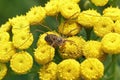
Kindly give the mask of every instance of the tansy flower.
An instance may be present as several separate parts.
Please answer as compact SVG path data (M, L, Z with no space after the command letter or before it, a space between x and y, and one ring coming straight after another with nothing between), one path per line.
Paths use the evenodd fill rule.
M1 25L0 30L0 32L5 32L10 30L11 26L11 25L9 21L8 20L5 24Z
M12 33L15 34L21 33L21 31L26 32L30 32L30 24L28 20L27 20L25 16L21 15L22 16L18 16L11 18L13 19L9 19L9 21L12 27Z
M61 5L67 2L73 2L78 3L82 0L66 0L62 1L64 0L59 0Z
M77 17L79 12L80 12L80 8L78 4L74 2L69 2L71 1L65 2L63 4L63 1L60 1L59 5L60 4L59 6L61 7L59 7L61 15L66 18L68 19L69 18L76 18ZM62 2L62 5L61 3Z
M98 22L99 19L101 15L95 10L88 10L84 11L81 11L83 12L79 13L78 17L77 22L82 25L86 28L90 28L94 26L93 25L97 22Z
M81 28L81 27L77 22L73 21L67 21L69 22L64 22L59 25L58 29L59 33L63 34L64 35L71 36L75 35L80 32Z
M32 67L33 63L33 59L31 55L29 53L22 51L13 55L11 60L10 61L10 66L12 70L18 74L24 74L28 72Z
M83 55L87 58L96 58L100 60L104 60L106 55L102 50L101 46L101 42L95 41L91 41L93 40L86 42L83 47Z
M48 2L45 4L46 15L47 14L49 16L54 16L58 14L59 10L58 8L59 0L52 0Z
M16 52L15 47L14 47L12 42L0 42L0 62L8 62L15 53Z
M7 68L6 64L0 63L0 80L2 80L7 73Z
M3 32L5 31L1 32L0 33L0 42L5 42L9 41L10 36L8 32Z
M114 54L119 54L120 52L120 44L119 46L120 42L120 34L116 33L109 33L107 34L103 37L101 41L102 45L102 48L105 53Z
M117 20L115 23L113 29L114 27L114 32L119 33L120 35L120 20Z
M77 3L78 3L82 0L69 0Z
M68 59L64 60L58 64L57 72L58 80L79 80L80 76L80 66L79 62L75 61L77 60L71 59Z
M72 37L67 38L65 44L59 47L59 52L63 59L64 58L75 58L75 59L80 57L82 54L82 47L85 43L85 41L82 37L74 36Z
M15 34L13 36L13 43L16 48L21 49L26 49L30 47L33 42L33 37L32 33L27 33L22 31L21 33Z
M44 65L40 68L39 77L40 80L57 80L57 64L53 62L51 62L49 63Z
M44 8L40 6L34 6L36 7L33 7L30 9L31 10L26 13L26 16L31 25L37 24L41 23L41 22L46 16L46 12Z
M97 6L103 6L107 4L109 0L91 0L91 2Z
M98 22L94 24L94 31L98 36L103 37L104 35L113 31L114 22L108 17L100 17Z
M38 49L35 49L34 56L37 63L41 64L45 64L53 60L55 54L55 50L52 46L45 44L47 45L43 45L36 48Z
M103 76L104 70L104 66L98 59L94 58L89 58L85 60L81 63L81 76L82 76L84 80L98 80Z
M59 34L54 31L52 32L48 31L50 32L47 32L43 34L40 35L37 43L37 46L46 45L47 43L47 45L49 44L45 41L45 37L48 35L46 34L54 34L58 36L61 36Z
M114 7L107 7L109 8L105 8L103 11L103 16L108 17L109 17L114 21L119 20L120 18L120 10L117 6L116 8ZM105 0L103 0L103 1L104 1Z

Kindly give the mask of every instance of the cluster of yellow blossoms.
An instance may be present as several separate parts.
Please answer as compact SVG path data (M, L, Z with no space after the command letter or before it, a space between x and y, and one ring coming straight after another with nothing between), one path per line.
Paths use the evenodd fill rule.
M44 7L40 6L37 6L33 7L24 15L14 17L8 20L5 24L1 25L0 30L0 80L5 76L7 72L7 68L6 63L10 62L10 66L13 71L18 74L24 74L29 73L33 65L34 61L41 65L43 65L42 66L39 71L39 79L42 80L83 80L98 80L103 77L104 73L104 66L102 62L103 61L105 60L107 54L116 54L120 53L120 41L120 10L119 8L109 7L104 10L103 11L103 15L102 15L95 10L91 9L82 11L81 13L81 10L78 4L81 0L50 0L50 1L46 3ZM58 15L62 15L62 20L58 27L58 32L63 35L67 37L63 38L55 31L50 31L40 35L36 45L38 47L33 51L35 52L29 53L27 50L32 44L34 40L34 37L30 30L31 25L42 24L42 23L47 16L55 16L57 17ZM88 28L92 28L94 32L97 36L101 38L101 40L100 41L94 40L85 41L83 37L76 35L79 33L84 29L90 29ZM48 34L52 34L56 35L56 39L49 39L54 41L60 38L64 41L62 45L58 45L59 49L58 48L58 53L55 53L57 49L48 43L45 39L45 38ZM103 6L107 4L108 0L91 0L91 2L95 4L97 6ZM58 63L58 64L54 62L55 57L58 57L55 55L60 55L62 59L62 61ZM85 59L81 62L77 61L78 58L82 58L84 55Z

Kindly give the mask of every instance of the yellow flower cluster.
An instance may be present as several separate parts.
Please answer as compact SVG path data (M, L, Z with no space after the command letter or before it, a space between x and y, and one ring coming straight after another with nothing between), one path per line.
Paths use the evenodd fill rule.
M51 62L42 66L39 72L39 79L42 80L79 80L81 77L81 79L90 80L97 80L101 78L103 76L104 68L103 64L97 59L95 58L89 58L87 59L80 64L79 62L74 59L66 59L62 61L58 64L57 64L53 62Z
M51 0L45 4L46 15L47 14L49 16L54 16L58 14L60 12L62 16L68 19L69 18L73 18L77 17L79 12L80 12L80 8L78 4L77 3L81 0L63 0L65 1L61 0Z
M108 33L115 32L119 33L119 28L120 14L120 9L116 7L117 8L113 7L109 7L103 10L103 15L99 15L101 14L99 13L95 10L90 9L88 10L83 11L80 13L79 13L77 21L79 24L86 28L93 28L94 31L96 35L100 37L104 37L104 35L106 35Z
M120 40L120 10L119 8L109 7L104 10L103 11L103 15L102 15L95 10L91 9L80 12L81 10L78 4L80 0L51 0L46 3L44 7L40 6L35 6L33 7L24 15L14 17L8 20L5 24L1 25L0 30L0 79L1 79L5 76L7 72L7 68L4 64L10 61L10 66L13 71L18 74L25 74L29 72L34 64L34 60L40 65L42 66L39 71L39 79L42 80L77 80L81 79L86 80L99 80L104 74L104 67L101 61L105 60L107 53L110 54L116 54L120 53ZM57 26L58 28L58 32L67 37L63 37L59 35L56 31L51 31L41 34L40 35L35 48L34 50L35 51L30 53L26 52L28 51L34 40L33 37L33 33L31 33L30 29L31 25L42 24L42 23L47 16L54 16L58 17L58 15L61 15L62 17L61 23ZM100 41L92 40L85 41L82 36L77 36L77 34L81 32L82 28L83 29L87 31L86 29L90 29L89 28L93 30L97 37L100 37L101 39ZM95 4L97 6L102 6L106 4L107 4L108 0L91 0L91 2ZM54 62L55 60L56 55L60 55L60 56L63 60L57 64ZM84 59L81 63L76 61L82 57ZM54 50L58 50L58 53L54 53L57 52ZM13 33L10 35L9 31ZM91 34L86 34L89 35Z

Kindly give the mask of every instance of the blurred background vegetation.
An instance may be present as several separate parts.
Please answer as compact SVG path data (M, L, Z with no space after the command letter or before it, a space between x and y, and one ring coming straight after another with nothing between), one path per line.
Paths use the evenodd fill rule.
M26 14L24 13L28 12L31 7L40 5L44 6L44 4L49 0L0 0L0 25L4 24L8 19L16 16L17 15ZM106 58L108 59L104 62L105 66L110 66L110 68L107 72L105 77L101 80L119 80L120 78L120 55L117 55L117 57L113 59L115 59L116 60L112 60L115 62L110 65L106 65L110 63L111 63L112 56L110 55ZM81 0L80 4L79 2L81 9L82 10L86 10L84 9L92 8L97 9L97 11L101 13L103 9L109 6L119 7L120 5L120 0L109 0L109 2L106 6L102 7L96 7L94 4L87 2L89 0ZM8 74L7 74L5 78L2 80L38 80L38 76L36 72L35 74L32 73L24 75L21 76L21 75L14 74L13 72L10 72L12 70L7 71L10 73ZM110 78L106 78L106 76L110 76ZM48 23L49 21L51 19L48 19ZM34 68L36 67L35 65ZM118 45L120 45L119 43Z
M31 7L40 5L44 6L44 4L48 1L46 0L0 0L0 25L6 22L8 19L9 18L15 17L17 15L25 14Z

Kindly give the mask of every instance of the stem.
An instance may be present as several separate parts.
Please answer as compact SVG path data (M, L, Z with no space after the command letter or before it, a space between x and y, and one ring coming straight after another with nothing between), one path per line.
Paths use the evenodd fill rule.
M90 36L91 34L92 28L85 28L87 39L88 40L90 40Z
M116 80L114 79L116 74L116 70L117 58L118 55L112 55L112 67L111 65L112 69L112 70L111 74L112 73L111 77L112 75L111 80Z
M109 77L105 77L104 75L103 80L105 79L106 80L107 79L114 80L114 77L116 73L116 69L117 59L117 55L115 54L116 55L112 55L112 61L109 63L104 72L104 73L106 76L108 72L111 67L111 69Z

